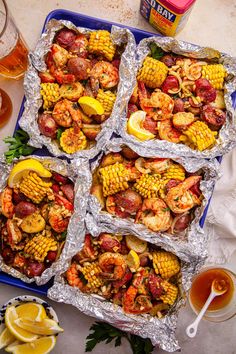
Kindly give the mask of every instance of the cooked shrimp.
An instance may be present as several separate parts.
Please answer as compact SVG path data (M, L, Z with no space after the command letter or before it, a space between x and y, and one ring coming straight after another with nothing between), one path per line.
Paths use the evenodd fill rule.
M172 116L172 112L174 107L174 101L169 95L164 93L159 89L155 89L152 93L150 97L149 98L145 87L145 86L143 82L139 82L139 96L140 106L142 110L146 112L149 117L155 120L161 120L169 118Z
M66 273L66 277L68 282L71 286L80 288L82 290L84 287L85 286L82 281L79 277L79 272L77 268L77 264L73 262L69 268Z
M13 216L14 210L14 206L12 200L12 190L10 187L6 187L0 195L0 211L3 215L9 219L11 219Z
M110 63L105 61L98 61L93 67L90 73L90 79L92 90L96 92L98 91L99 87L106 89L115 87L118 84L119 80L119 73L117 68Z
M148 173L163 173L173 164L171 160L166 158L156 158L152 159L149 159L145 161L144 166L147 169Z
M138 171L144 174L153 173L157 174L161 174L163 173L173 164L171 160L166 158L161 158L145 159L141 157L135 161L135 166Z
M8 219L6 224L8 236L7 238L10 246L13 250L18 248L17 247L16 245L22 240L22 233L17 224L15 220L9 219Z
M65 232L67 228L69 223L69 219L72 213L73 209L73 204L71 203L65 198L55 193L55 201L51 203L51 204L48 209L48 221L53 230L59 233Z
M51 48L52 57L55 64L57 68L59 68L63 67L67 63L69 56L69 55L68 51L57 44L53 44Z
M99 258L99 265L101 268L103 272L101 275L106 278L112 280L116 280L120 279L124 276L126 269L126 263L124 257L120 254L119 253L105 252ZM114 267L113 271L111 273L111 267Z
M180 143L184 137L183 134L174 127L171 120L170 119L166 119L159 122L158 123L158 132L161 140L164 140L175 143Z
M157 232L158 231L164 231L168 230L171 225L172 219L169 208L168 208L166 204L162 199L158 198L151 198L143 200L143 204L141 210L137 213L136 222L140 222L144 224L145 226L153 231Z
M71 212L67 211L66 211L64 207L57 204L53 204L50 208L49 210L48 217L48 221L53 230L57 232L57 233L61 233L65 231L66 231L67 228L69 223L69 217L71 216ZM67 216L65 218L65 215L69 215Z
M194 207L196 205L200 205L201 203L200 199L189 189L192 187L196 184L201 180L201 176L191 176L186 179L175 187L171 188L168 192L165 200L170 209L175 213L182 213L187 211Z
M151 310L153 306L151 301L150 296L144 295L139 295L139 289L132 285L131 285L125 293L123 297L123 305L124 311L125 313L136 314L147 313Z
M77 123L80 127L82 120L82 116L80 111L79 108L75 102L72 102L66 99L60 100L62 101L57 102L55 106L52 114L54 119L58 125L65 127L69 127L72 125L73 121Z

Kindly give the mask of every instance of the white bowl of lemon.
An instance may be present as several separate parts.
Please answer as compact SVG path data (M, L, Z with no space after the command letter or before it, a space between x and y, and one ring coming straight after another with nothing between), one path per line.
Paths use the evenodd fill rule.
M64 330L59 326L57 314L49 304L43 300L34 296L24 295L13 298L3 305L0 311L0 349L4 348L6 352L17 354L46 354L51 352L56 343L56 336Z

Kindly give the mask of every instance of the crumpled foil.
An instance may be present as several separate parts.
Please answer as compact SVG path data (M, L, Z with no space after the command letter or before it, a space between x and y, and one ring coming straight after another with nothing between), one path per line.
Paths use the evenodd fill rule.
M42 99L40 93L40 79L38 75L38 71L46 71L46 65L43 58L50 49L56 32L65 26L80 33L87 33L93 31L88 29L77 27L70 21L58 20L52 19L47 23L46 30L42 35L38 42L34 51L29 53L29 66L24 78L24 86L26 101L24 105L24 111L19 123L22 129L30 135L29 145L40 148L44 145L55 156L65 156L70 159L77 157L92 158L98 154L102 150L114 131L119 120L121 110L123 110L125 105L125 99L126 95L132 75L132 71L135 60L136 46L134 36L128 29L112 26L111 32L112 38L115 44L120 45L126 43L125 50L122 55L119 70L120 81L118 85L117 98L111 115L105 122L101 124L102 128L96 139L96 144L89 149L79 151L73 154L67 154L60 149L57 143L48 137L41 135L37 122L38 113L39 109L42 105Z
M86 212L89 190L91 182L90 177L86 172L89 168L87 159L78 159L72 163L69 163L60 159L51 157L39 157L34 155L19 159L20 160L31 158L39 160L46 168L69 177L74 183L75 198L74 211L70 219L67 231L67 235L65 244L59 259L43 272L41 276L30 278L18 271L16 269L5 264L1 256L0 257L0 269L5 272L25 282L30 283L35 281L38 285L42 285L46 283L57 273L59 273L65 270L68 264L68 260L76 253L78 238L84 238L85 232L85 225L84 220ZM5 163L3 157L0 161L0 192L5 188L9 174L14 164L9 165Z
M109 323L120 329L140 336L144 338L150 338L153 344L156 345L169 352L173 352L180 349L178 342L175 336L175 332L177 324L179 309L185 305L186 297L186 293L189 289L191 285L191 280L194 274L198 272L203 263L203 259L189 254L180 245L166 246L164 242L160 241L159 246L166 250L174 253L180 258L181 262L182 284L179 285L180 290L180 294L176 304L172 307L167 315L162 318L154 317L148 314L136 315L132 315L124 313L121 307L113 304L102 297L98 295L92 294L92 295L83 293L77 288L73 288L67 284L62 274L56 276L53 286L49 289L47 294L50 299L60 302L71 304L87 315L92 316L98 319ZM100 226L99 232L114 232L107 226ZM83 247L82 241L80 238L80 249ZM134 232L125 232L121 234L129 234Z
M149 151L151 157L157 156L159 150L163 151L163 156L180 156L200 158L211 158L225 154L235 147L236 143L236 114L232 104L231 94L236 91L236 59L224 53L222 53L212 48L204 47L181 41L168 37L162 37L156 36L143 39L139 44L137 50L137 60L135 70L133 71L133 75L127 94L126 102L128 103L136 84L136 75L139 69L142 65L143 61L150 51L149 46L150 43L154 42L166 52L171 52L193 58L200 59L212 59L212 61L222 63L226 70L229 78L225 84L225 91L224 95L226 107L227 117L226 122L220 130L215 146L202 152L192 149L186 145L182 144L177 144L163 140L156 139L142 142L133 136L127 133L126 127L127 121L127 104L126 108L122 114L117 132L129 143L132 150L136 147L142 151L144 150Z
M143 224L135 224L133 220L119 218L105 211L102 211L100 203L95 196L89 195L88 212L85 219L87 228L92 235L98 235L100 232L99 226L105 224L113 231L118 232L131 231L136 235L154 244L161 242L163 242L167 245L173 246L174 243L181 243L185 249L192 254L201 255L206 258L207 252L206 248L207 240L207 236L199 224L201 218L213 192L213 189L216 181L219 177L219 164L216 159L208 160L182 157L176 158L164 155L162 151L161 151L154 157L170 157L175 161L179 163L189 172L193 173L202 168L204 175L203 179L200 183L200 188L204 197L201 206L196 208L194 219L185 233L176 235L169 234L166 232L154 232L148 229ZM111 151L116 152L120 151L122 145L126 145L133 149L138 154L143 157L153 157L149 150L131 145L124 140L119 138L113 138L107 145L107 153ZM103 155L101 154L92 164L92 172L98 166Z

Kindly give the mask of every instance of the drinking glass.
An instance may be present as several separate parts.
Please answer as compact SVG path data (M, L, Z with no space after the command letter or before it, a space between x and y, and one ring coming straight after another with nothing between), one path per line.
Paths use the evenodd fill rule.
M10 98L6 92L1 89L0 90L0 128L2 128L8 121L11 116L12 112L12 103Z
M23 38L18 29L10 13L5 0L1 0L0 3L0 75L1 75L7 78L18 79L22 78L27 68L28 60L28 50Z

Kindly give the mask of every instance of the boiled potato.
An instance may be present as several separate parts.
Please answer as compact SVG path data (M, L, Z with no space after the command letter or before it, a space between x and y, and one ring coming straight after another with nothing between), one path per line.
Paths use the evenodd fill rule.
M37 212L34 213L25 217L22 222L20 226L22 230L23 231L27 233L36 233L40 232L45 229L46 223L43 217Z

